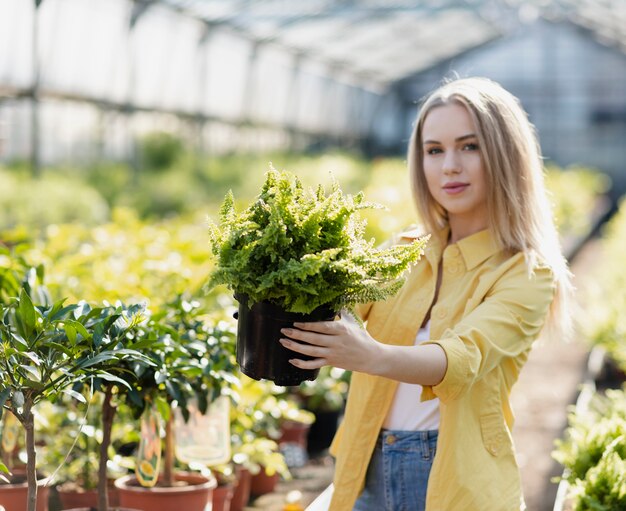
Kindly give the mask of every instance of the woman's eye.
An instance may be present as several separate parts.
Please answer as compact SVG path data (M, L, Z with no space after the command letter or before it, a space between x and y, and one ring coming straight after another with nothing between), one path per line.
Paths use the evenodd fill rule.
M427 154L431 155L438 154L442 152L440 148L433 147L426 150Z
M469 143L465 145L464 145L463 149L466 150L473 151L478 150L478 144L474 143Z

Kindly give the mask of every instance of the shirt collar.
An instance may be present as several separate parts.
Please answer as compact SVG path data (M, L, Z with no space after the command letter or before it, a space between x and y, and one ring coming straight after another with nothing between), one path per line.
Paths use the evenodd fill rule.
M500 251L498 244L489 229L485 229L459 240L456 244L464 260L467 269L471 270L496 253ZM445 226L437 232L431 235L425 250L425 256L432 264L436 266L446 245L449 234L449 227ZM415 230L403 233L400 237L414 239L424 234L422 230L416 229Z
M485 229L460 240L456 243L463 257L467 269L471 270L490 257L501 250L489 229Z

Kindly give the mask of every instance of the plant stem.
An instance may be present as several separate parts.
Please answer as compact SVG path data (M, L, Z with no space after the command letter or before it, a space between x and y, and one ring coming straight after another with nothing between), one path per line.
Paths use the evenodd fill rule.
M26 435L27 465L27 471L26 471L28 487L27 511L36 511L37 497L36 457L34 431L34 417L32 411L32 402L28 400L24 403L23 416L23 425L25 429Z
M102 407L102 419L103 437L100 446L99 466L98 487L98 511L108 511L109 504L108 499L108 483L107 472L108 450L111 440L111 434L113 422L116 410L112 403L112 386L107 386Z
M166 487L170 487L174 486L173 468L174 464L174 416L173 411L170 411L170 415L166 423L165 449L164 472L164 484Z

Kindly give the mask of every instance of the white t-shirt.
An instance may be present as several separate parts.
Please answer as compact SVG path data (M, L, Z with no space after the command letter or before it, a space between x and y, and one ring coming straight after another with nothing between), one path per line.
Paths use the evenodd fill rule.
M383 424L383 428L394 430L414 431L419 430L435 430L439 429L440 418L439 409L439 400L437 399L421 402L420 399L422 390L422 386L417 384L399 383L390 409ZM415 340L415 346L421 342L429 339L430 331L430 320L424 327L419 330Z

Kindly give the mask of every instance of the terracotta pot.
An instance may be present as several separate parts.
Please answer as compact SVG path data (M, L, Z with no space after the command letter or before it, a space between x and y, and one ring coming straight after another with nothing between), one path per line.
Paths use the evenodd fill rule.
M115 485L119 491L121 506L135 508L141 511L170 511L174 510L189 511L211 511L212 494L217 485L215 478L209 479L199 474L179 472L175 474L176 486L172 487L159 486L160 477L156 487L150 488L141 487L134 475L126 476L116 480Z
M65 510L63 511L97 511L97 507L93 507L89 506L91 507L81 507L73 508ZM142 511L136 509L123 507L110 507L109 511Z
M311 425L295 421L286 420L281 425L281 436L278 443L294 443L300 445L303 449L307 450L307 441L308 435Z
M27 498L28 488L25 474L14 473L9 479L13 482L10 484L0 484L0 505L4 506L7 511L27 511ZM37 493L37 502L36 511L48 511L49 487L41 485L43 481L39 481Z
M242 511L249 501L250 497L250 493L251 475L248 469L241 467L237 467L236 471L237 473L237 480L235 484L233 496L231 502L230 511Z
M64 489L62 484L56 488L61 504L61 509L66 510L85 507L97 507L98 503L98 494L97 490L87 490L83 491L69 490ZM109 495L109 506L112 507L119 506L119 491L112 484L108 491Z
M212 511L231 511L231 503L234 493L234 484L226 484L224 485L218 485L213 491L213 496L212 500L213 506Z
M282 346L278 341L283 336L281 329L287 327L291 327L295 321L331 321L337 314L327 307L321 307L308 314L292 313L268 302L260 302L249 307L247 295L234 294L239 304L237 334L236 357L243 373L256 380L265 379L271 380L281 386L292 386L297 385L306 380L315 380L319 373L319 369L311 370L298 368L289 363L289 359L294 357L294 352ZM306 361L313 358L305 355L298 356Z
M255 497L267 494L273 492L279 480L279 474L275 474L270 476L266 474L265 469L261 467L261 471L257 474L251 476L250 489L251 495Z

